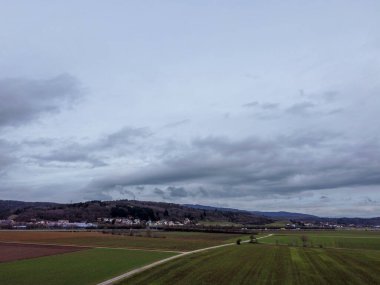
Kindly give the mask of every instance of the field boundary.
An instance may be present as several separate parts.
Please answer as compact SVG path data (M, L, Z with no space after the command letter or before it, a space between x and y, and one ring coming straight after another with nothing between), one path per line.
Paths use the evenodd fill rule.
M91 249L105 249L126 250L147 251L161 252L176 253L186 253L183 251L174 251L170 250L152 249L138 248L118 247L111 247L91 246L79 245L71 244L67 244L47 243L32 243L28 242L8 241L0 241L0 243L9 244L19 244L32 245L53 246L74 247L84 248Z
M152 263L135 269L127 272L123 274L102 282L97 284L98 285L110 285L115 283L115 282L123 280L128 278L134 275L142 272L157 266L178 258L179 258L196 253L223 247L234 245L237 243L233 242L225 244L204 248L186 252L182 252L181 254L164 259ZM265 236L256 238L257 239L261 239L269 237L273 235L274 234L270 234ZM247 243L250 241L248 240L244 240L246 241L242 241L242 243Z

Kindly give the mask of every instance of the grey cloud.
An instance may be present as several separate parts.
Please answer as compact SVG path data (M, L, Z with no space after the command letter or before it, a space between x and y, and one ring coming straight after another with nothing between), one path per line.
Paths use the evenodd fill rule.
M113 189L118 185L178 185L177 187L186 187L199 194L199 185L207 189L209 195L216 197L240 197L256 195L262 196L269 195L284 195L303 191L339 188L349 186L380 185L380 175L378 168L380 161L379 142L348 144L337 135L331 137L324 133L311 135L306 133L304 137L299 133L295 134L270 140L251 138L240 140L232 140L222 137L211 137L194 140L188 151L179 157L172 157L139 171L113 177L109 176L94 180L88 187L94 191L107 191ZM370 155L363 153L363 148L367 148ZM182 193L178 191L173 194Z
M249 108L255 107L258 108L265 110L276 109L281 105L278 103L273 103L267 102L261 103L257 101L253 101L242 105L242 107Z
M0 176L4 175L7 168L12 165L19 161L19 158L16 157L14 153L18 148L18 146L14 144L12 144L8 141L1 139L0 140Z
M258 119L264 120L268 120L280 118L283 114L284 112L281 107L280 109L280 103L266 102L263 103L256 101L248 103L242 105L242 107L251 109L253 116Z
M285 111L288 113L298 115L304 115L308 114L311 110L315 108L316 106L314 103L310 102L300 102L302 103L298 103L294 104L286 109Z
M336 91L328 91L320 93L312 94L307 94L302 90L300 90L300 97L302 97L302 102L296 102L287 107L283 107L278 103L273 103L265 102L267 103L253 102L242 105L245 107L255 108L254 117L260 119L264 120L279 119L286 119L286 117L290 115L306 117L317 116L326 116L335 115L340 113L344 111L344 107L340 106L337 97L339 93Z
M259 105L259 102L255 101L247 103L246 103L241 106L245 107L249 107L247 108L251 107L255 107Z
M320 196L320 200L324 201L328 201L328 197L324 195L322 196Z
M57 141L56 139L48 138L36 138L38 139L33 139L23 140L21 144L26 146L33 147L38 147L42 146L44 147L49 146L53 146Z
M9 126L16 126L27 123L43 114L59 112L63 106L69 106L81 96L81 89L78 81L72 76L66 74L45 80L34 80L21 78L9 79L0 79L0 127Z
M37 161L43 165L47 164L50 165L57 162L60 163L88 163L91 167L95 167L106 166L107 164L100 159L94 156L89 153L81 146L76 144L73 144L68 147L63 148L58 150L55 150L46 155L37 155L32 158L39 160Z
M279 105L278 103L265 103L260 106L264 109L276 109L280 106Z
M317 93L311 92L313 93L307 93L303 90L300 90L300 97L301 97L306 100L318 101L324 103L331 103L337 100L339 96L339 92L336 90L330 90L322 92Z
M335 91L327 91L320 95L322 98L324 100L329 103L330 102L335 101L337 98L339 94L339 92Z
M60 148L52 150L46 154L42 155L34 155L32 158L43 165L55 163L67 163L71 166L78 163L84 163L92 167L100 167L105 166L108 164L103 160L112 154L111 153L120 149L124 151L135 145L136 140L145 138L151 135L151 132L146 128L140 128L124 127L118 131L101 137L93 142L81 144L79 143L71 143ZM43 144L46 140L42 140Z
M175 187L171 186L166 189L169 191L171 197L175 198L178 197L187 197L188 195L188 194L185 189L186 188L180 187Z
M147 128L141 128L125 127L120 130L111 134L107 135L97 141L87 146L91 149L100 150L107 148L111 148L126 145L132 143L137 139L142 138L146 138L152 135L151 131Z
M187 124L191 121L189 119L185 119L183 120L178 121L170 123L169 123L163 126L165 128L173 128L186 124Z
M166 193L162 190L158 188L155 188L154 191L155 194L163 197L165 194Z
M162 198L166 199L171 200L179 198L184 198L189 196L189 194L184 187L179 187L169 186L164 189L158 188L159 187L154 188L153 192L154 194L159 196Z

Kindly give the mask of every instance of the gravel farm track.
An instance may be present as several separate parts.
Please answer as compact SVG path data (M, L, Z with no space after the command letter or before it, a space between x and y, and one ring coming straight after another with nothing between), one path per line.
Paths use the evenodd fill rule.
M168 262L172 260L180 258L189 255L206 251L223 247L235 245L237 243L226 243L228 244L224 244L205 248L195 250L186 252L164 259L155 262L130 271L105 281L98 284L96 285L110 285L114 284L119 281L124 280L137 274L157 266ZM266 238L272 236L272 234L268 234L270 235L263 236L256 239L261 239ZM244 240L246 241L242 241L242 243L246 243L250 241L248 240Z

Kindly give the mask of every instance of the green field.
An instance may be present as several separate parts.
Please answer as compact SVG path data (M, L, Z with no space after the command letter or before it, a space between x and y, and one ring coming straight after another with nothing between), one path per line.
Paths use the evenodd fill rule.
M254 245L250 244L232 246L192 255L172 261L168 263L142 273L120 283L129 285L136 284L192 284L251 284L301 284L376 284L380 284L380 251L324 249L267 245L261 244Z
M44 285L61 285L65 284L70 285L74 285L95 284L126 272L130 270L166 257L172 256L172 253L139 251L134 250L114 249L91 249L82 251L51 256L4 263L0 263L0 284L5 285L29 285L33 284Z
M182 257L141 273L119 284L276 284L380 284L380 232L367 231L264 231L257 236L273 235L259 240L259 244L250 244L234 245ZM60 244L70 244L103 247L76 252L10 262L0 263L0 284L10 285L27 284L95 284L131 270L175 254L170 252L143 250L149 249L185 251L234 242L239 238L247 240L249 235L221 234L186 232L154 232L152 237L146 237L142 231L138 236L104 234L100 232L8 231L0 231L0 241ZM303 247L301 235L307 235L307 247ZM142 250L127 250L132 247Z
M352 249L369 249L380 250L380 232L362 231L331 231L309 232L293 232L282 233L280 232L272 233L275 235L264 239L260 242L264 243L295 246L302 246L303 244L301 237L303 235L307 237L307 246L312 247L345 248Z
M234 241L241 236L234 234L210 233L186 232L152 232L153 237L145 237L145 232L141 232L141 236L118 235L104 234L100 232L65 232L43 231L0 231L0 241L10 241L42 243L88 246L97 247L119 247L145 249L156 249L178 251L186 251L208 247Z

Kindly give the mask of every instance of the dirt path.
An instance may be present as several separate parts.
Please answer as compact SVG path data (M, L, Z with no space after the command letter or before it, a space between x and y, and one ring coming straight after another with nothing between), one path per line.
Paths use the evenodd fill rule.
M221 245L204 248L192 251L186 252L181 253L181 254L164 259L158 261L127 272L121 275L115 277L111 279L105 281L98 284L96 285L109 285L113 284L118 281L128 278L134 275L142 272L159 265L184 256L209 250L228 246L234 245L237 243L233 243L223 244ZM273 235L274 234L270 234L262 237L258 237L257 239L261 239L266 238ZM246 243L250 240L246 240L241 243Z

